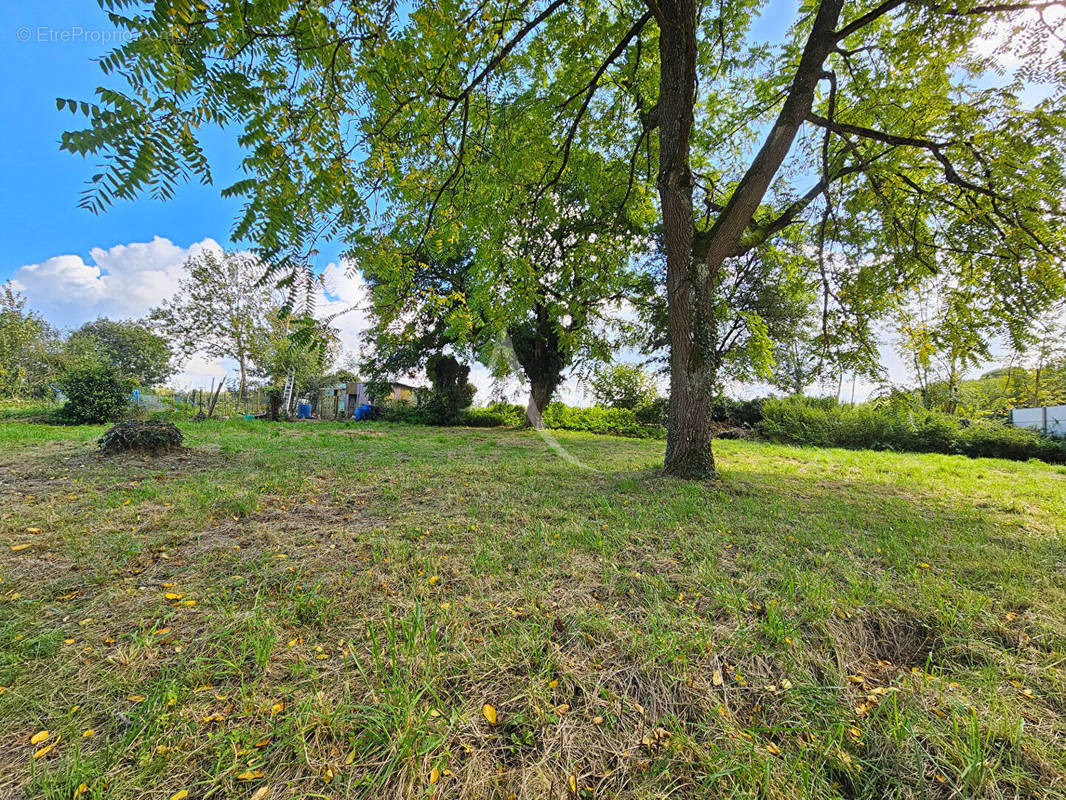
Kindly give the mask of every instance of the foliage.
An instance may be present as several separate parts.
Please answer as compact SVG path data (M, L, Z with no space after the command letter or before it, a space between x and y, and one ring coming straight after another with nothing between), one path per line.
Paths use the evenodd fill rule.
M467 380L470 370L469 366L461 364L453 356L436 354L427 359L427 374L431 381L431 389L420 397L418 407L428 424L453 424L462 410L469 407L476 392L476 387Z
M114 321L102 316L94 321L86 323L71 334L66 342L66 349L73 359L85 358L89 360L100 359L113 365L122 374L133 379L142 387L151 387L165 382L174 372L173 355L166 339L154 333L143 321Z
M1052 463L1066 463L1066 442L1057 441L1030 431L1009 427L1000 423L980 421L969 424L949 415L922 410L915 411L868 403L854 406L837 404L833 399L790 398L768 399L762 403L763 418L758 427L760 435L772 441L815 446L953 454L963 454L975 457L994 457L1021 460L1035 457Z
M726 424L735 427L755 428L763 419L763 406L765 399L759 398L744 400L738 400L719 395L713 401L711 416L716 423Z
M718 380L748 381L758 379L772 380L789 352L802 348L809 359L811 351L833 352L843 359L844 342L837 342L833 348L819 336L811 335L815 279L817 263L803 253L802 242L786 241L775 247L765 247L726 261L719 273L714 314L716 331L709 355ZM629 328L628 341L665 369L669 363L670 341L665 262L661 256L654 261L655 292L638 304L638 322ZM820 354L815 360L820 366L822 358Z
M58 362L59 334L35 312L26 310L26 299L8 281L0 285L0 398L41 397L50 394L47 383L54 378Z
M79 424L95 424L113 421L128 412L132 390L136 387L133 379L126 376L115 365L108 363L89 363L68 368L59 379L61 388L67 399L58 414L68 422Z
M578 431L641 438L660 438L665 431L659 426L640 423L634 410L621 408L606 408L595 406L586 408L572 407L554 401L546 409L543 415L545 427L552 429Z
M504 415L495 413L489 410L469 408L459 413L456 418L456 424L462 426L487 428L498 427L508 424L507 419Z
M589 381L593 396L597 404L611 408L635 410L652 402L658 397L658 389L654 380L639 365L622 363L601 366L594 371Z
M270 387L266 391L266 396L268 408L267 415L271 421L278 421L281 408L284 401L284 389L280 386L275 385Z
M264 268L259 260L248 254L235 252L219 252L207 247L186 262L187 276L181 280L177 294L151 312L150 319L176 350L186 356L200 352L212 357L237 360L240 373L239 391L243 396L256 347L273 336L272 322L280 302L262 282Z
M119 422L107 430L98 441L99 448L106 453L119 453L133 451L151 453L163 453L179 448L182 444L184 437L180 429L171 422L133 421Z
M277 384L283 384L290 374L294 381L295 395L314 395L324 386L337 382L325 372L338 356L339 346L337 331L329 322L318 320L308 315L292 317L279 308L271 310L266 317L266 328L249 349L255 374Z

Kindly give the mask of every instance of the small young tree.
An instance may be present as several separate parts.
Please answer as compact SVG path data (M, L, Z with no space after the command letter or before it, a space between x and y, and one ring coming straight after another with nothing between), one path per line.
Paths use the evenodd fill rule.
M307 316L289 317L279 308L268 314L268 326L262 338L255 342L250 352L256 374L277 385L283 385L290 375L293 379L296 394L310 393L325 385L326 372L338 356L339 344L337 330L327 321L317 320Z
M617 363L603 366L594 371L589 383L594 398L599 405L614 408L635 410L654 401L658 395L657 387L653 379L640 366L633 364Z

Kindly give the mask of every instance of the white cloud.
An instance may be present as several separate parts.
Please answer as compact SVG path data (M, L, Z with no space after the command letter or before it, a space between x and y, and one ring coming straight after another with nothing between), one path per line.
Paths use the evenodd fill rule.
M366 311L368 297L365 283L361 275L350 263L330 263L323 270L323 287L318 291L315 302L315 316L321 319L337 314L331 323L338 331L344 355L357 355L362 336L369 326L368 316Z
M153 307L174 293L184 272L183 265L188 258L207 248L219 248L217 242L207 238L184 249L161 237L155 237L152 241L119 245L109 248L92 248L88 263L79 255L58 255L39 263L21 266L11 277L15 288L26 296L29 305L38 310L54 325L75 327L100 316L116 318L134 318L143 316Z

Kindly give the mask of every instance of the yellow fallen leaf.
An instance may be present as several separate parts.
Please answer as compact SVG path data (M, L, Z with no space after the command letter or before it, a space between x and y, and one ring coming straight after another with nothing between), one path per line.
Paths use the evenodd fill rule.
M431 718L438 718L442 716L440 711L434 708L431 708L428 713Z
M163 636L170 632L171 628L169 627L165 627L158 630L153 634L156 636Z
M491 704L484 704L482 710L483 714L490 724L495 725L497 724L498 718L496 710Z
M278 701L272 705L270 711L272 715L277 714L283 711L285 707L283 702Z
M712 684L716 686L722 686L724 682L722 673L720 669L715 669L712 675Z
M432 786L437 783L440 777L440 772L438 768L434 767L430 773L429 782Z
M597 725L601 725L604 721L604 718L601 716L595 716L592 720L593 724Z
M176 601L182 599L184 595L181 593L167 592L164 596L166 600Z
M56 747L59 742L59 736L56 740L44 747L38 750L33 753L33 759L36 760L43 757Z
M788 690L792 688L792 682L787 679L783 679L780 683L780 687L784 690Z
M430 585L434 585L439 582L440 578L437 576L433 576L428 579L429 586Z
M37 527L29 527L25 529L27 533L36 534L41 532L41 528Z
M921 569L930 569L930 564L925 562L921 562L923 563L919 563L918 567Z
M26 549L30 547L30 543L23 543L19 544L13 545L10 548L12 552L19 552Z
M322 779L325 784L329 784L334 778L334 772L328 765L322 770L321 775Z
M88 792L89 788L87 783L82 782L75 790L74 795L75 800L82 795Z
M780 753L779 749L773 742L765 744L765 749L770 753L776 755Z
M237 775L237 780L245 781L258 779L265 776L265 770L259 769L254 770L248 770Z
M51 732L47 730L42 730L32 736L30 740L30 744L33 745L39 744L48 738Z
M127 697L127 700L134 703L138 703L144 701L146 696L134 694Z
M186 800L189 795L187 790L183 789L170 796L169 800Z
M94 737L96 733L94 729L90 728L82 733L83 738L90 738Z
M250 800L264 800L268 795L270 791L270 786L263 786L255 791L251 796Z
M577 792L577 786L576 775L571 774L568 778L568 785L571 793L576 794Z

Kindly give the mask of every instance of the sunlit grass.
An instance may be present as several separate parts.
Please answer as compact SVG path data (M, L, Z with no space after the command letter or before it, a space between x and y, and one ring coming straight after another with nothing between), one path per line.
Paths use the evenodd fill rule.
M719 443L720 484L691 484L660 478L661 443L559 433L558 440L594 471L559 460L533 433L337 424L191 423L184 425L189 450L166 457L102 459L92 452L97 428L62 428L13 422L0 425L0 732L0 796L79 797L315 797L950 797L1063 797L1066 630L1066 471L1041 465L950 457L803 449L742 442ZM487 702L499 713L494 726L481 711ZM33 753L59 737L55 748L34 761Z

